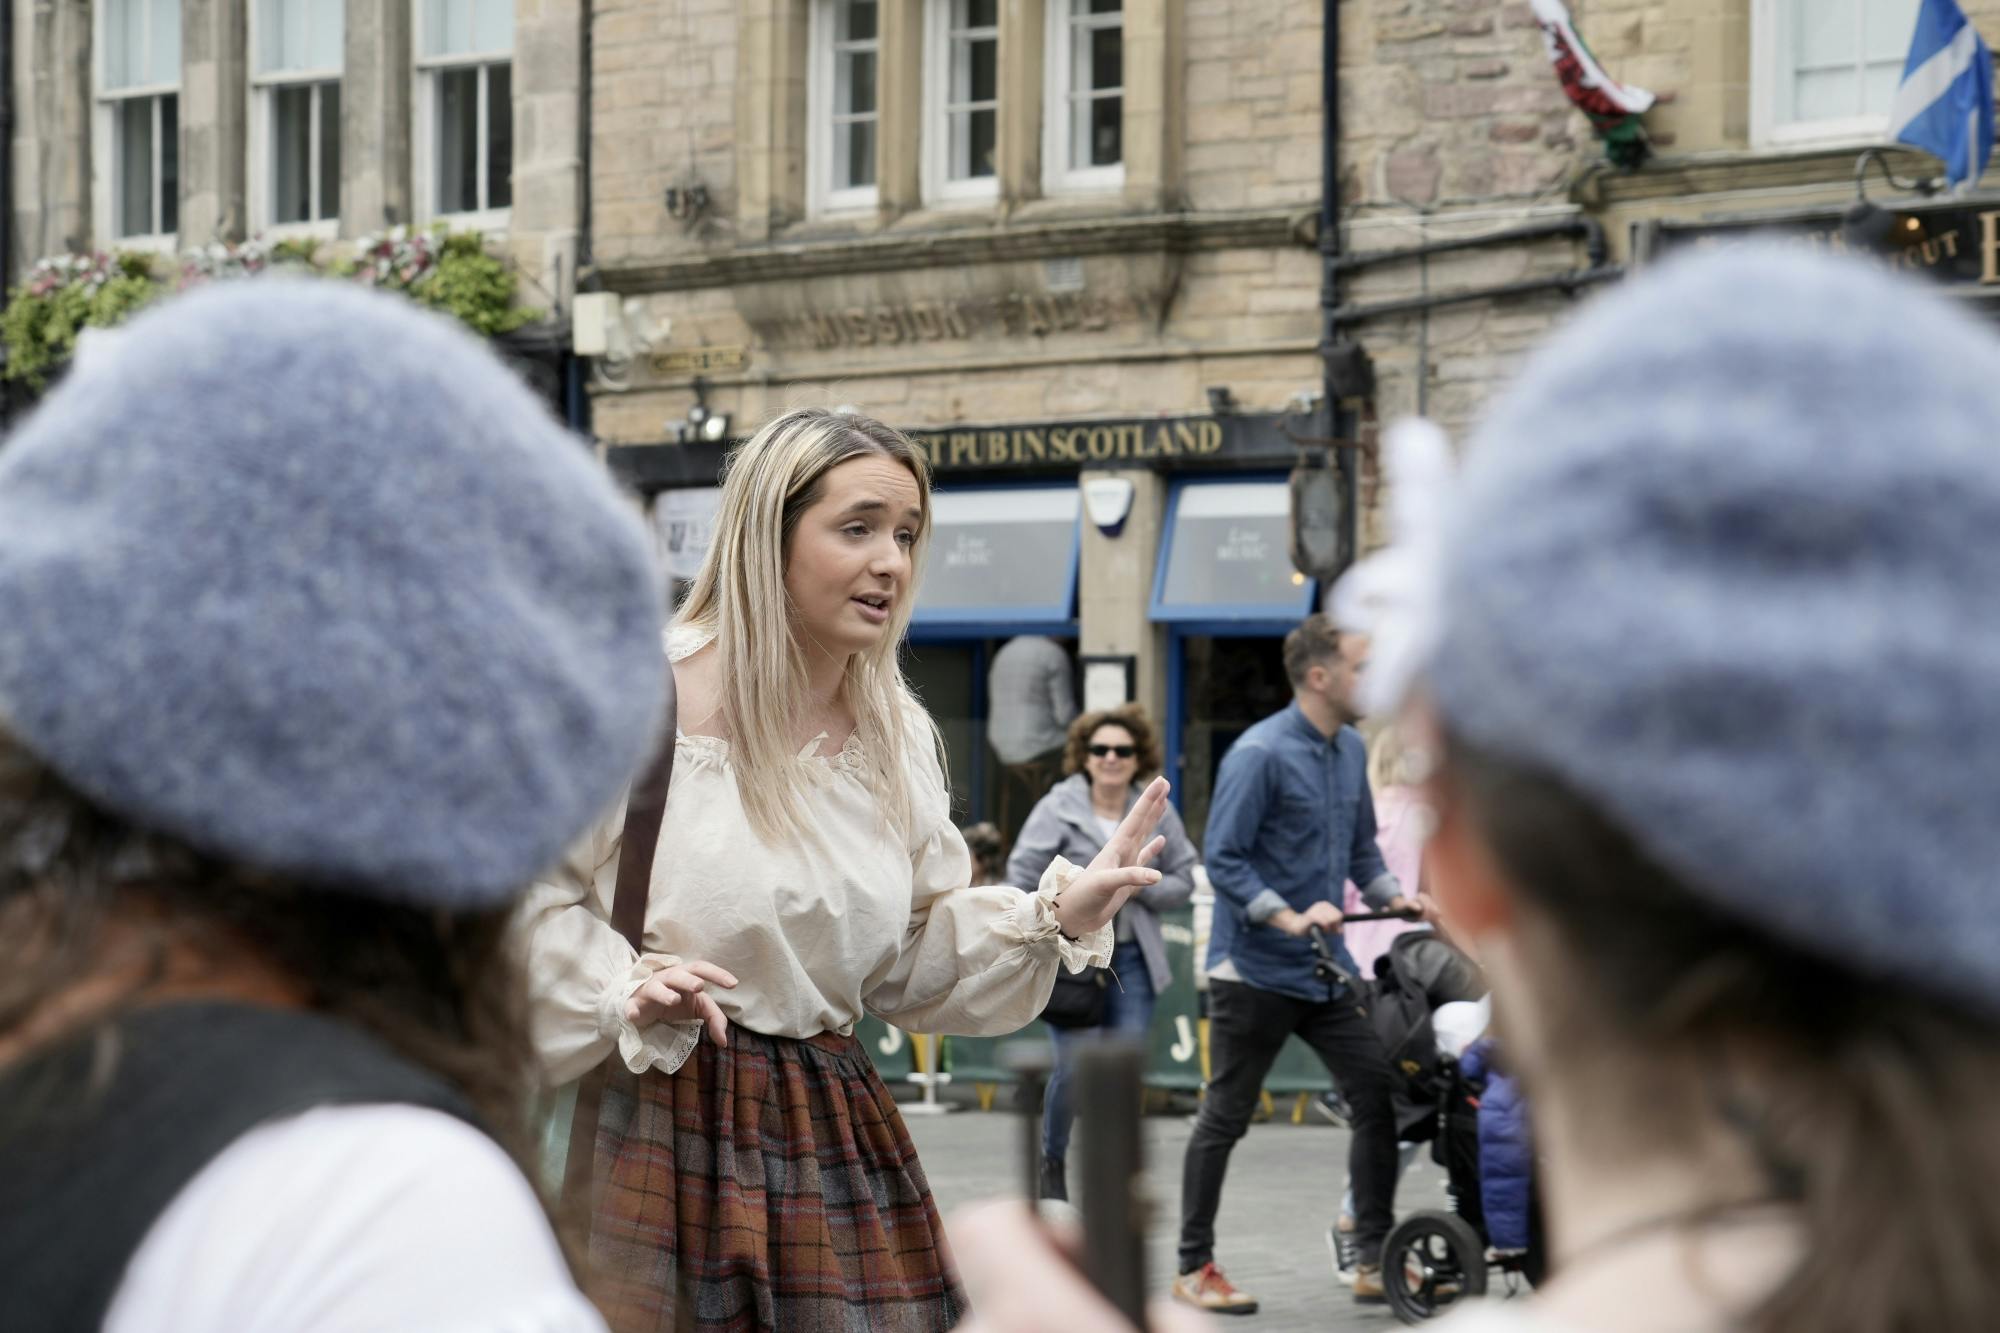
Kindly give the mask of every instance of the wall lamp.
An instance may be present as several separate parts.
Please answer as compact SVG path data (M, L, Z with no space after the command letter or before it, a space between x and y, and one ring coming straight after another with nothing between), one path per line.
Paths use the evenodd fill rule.
M1881 149L1872 147L1859 154L1856 161L1854 179L1856 198L1843 215L1842 236L1849 249L1872 253L1887 250L1898 238L1898 228L1915 219L1901 219L1869 200L1866 193L1866 174L1871 162L1876 165L1891 188L1928 197L1937 193L1944 183L1940 178L1906 180L1895 175ZM1919 226L1907 229L1920 236Z
M696 401L688 410L684 420L677 421L670 419L665 426L677 444L697 442L720 443L728 438L731 419L729 413L712 411L706 400L710 386L704 377L697 376L692 383Z

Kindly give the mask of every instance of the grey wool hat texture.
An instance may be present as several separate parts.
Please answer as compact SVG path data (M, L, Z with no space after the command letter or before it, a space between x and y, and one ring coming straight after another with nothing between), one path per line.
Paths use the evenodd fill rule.
M1867 976L1894 979L2000 1014L2000 433L2000 339L1963 311L1884 270L1762 241L1670 263L1597 302L1536 357L1473 437L1447 524L1438 642L1426 676L1441 718L1463 739L1550 773L1584 796L1696 895L1796 946Z
M64 381L0 450L0 725L78 791L115 814L220 858L324 886L423 906L498 906L554 862L629 781L655 738L663 691L659 584L642 524L598 464L484 344L453 322L398 298L326 280L258 279L210 285L143 313L80 357Z

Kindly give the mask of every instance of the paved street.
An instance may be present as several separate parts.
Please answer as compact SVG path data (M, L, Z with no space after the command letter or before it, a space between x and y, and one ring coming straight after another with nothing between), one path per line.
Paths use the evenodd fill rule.
M1230 1328L1291 1331L1387 1330L1401 1327L1384 1306L1358 1307L1332 1277L1324 1239L1342 1184L1347 1132L1319 1123L1296 1126L1283 1121L1253 1126L1235 1151L1218 1221L1218 1257L1233 1279L1263 1302L1258 1315L1227 1321ZM954 1207L977 1199L1020 1192L1019 1127L1010 1113L964 1110L948 1115L911 1115L908 1121L937 1199L947 1218ZM1149 1257L1151 1283L1164 1296L1173 1276L1182 1156L1191 1128L1185 1116L1153 1115L1145 1120L1146 1175L1158 1210ZM1422 1154L1402 1184L1398 1212L1444 1206L1443 1173ZM1078 1178L1078 1161L1071 1161L1072 1183Z

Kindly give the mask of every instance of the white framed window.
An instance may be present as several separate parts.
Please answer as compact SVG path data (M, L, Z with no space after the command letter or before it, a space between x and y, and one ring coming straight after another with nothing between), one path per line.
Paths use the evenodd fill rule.
M1123 0L1051 0L1046 11L1048 36L1044 146L1044 187L1047 192L1116 189L1123 185Z
M514 0L421 0L414 9L417 83L414 98L412 155L420 220L438 217L456 218L485 229L504 227L511 203L512 125L511 73L514 35Z
M879 5L876 0L816 0L811 12L811 61L809 83L809 165L814 212L872 208L876 205L879 137Z
M1754 0L1753 15L1752 139L1766 146L1869 139L1880 135L1885 127L1912 37L1920 0Z
M180 177L179 134L179 95L181 79L180 0L106 0L96 7L93 62L97 96L93 123L95 228L98 235L125 247L172 249L177 232Z
M340 203L341 76L344 64L344 0L254 0L250 13L250 201L254 228L282 233L331 236L336 234Z
M926 30L924 156L926 197L935 201L970 201L997 198L999 0L929 0L926 10Z

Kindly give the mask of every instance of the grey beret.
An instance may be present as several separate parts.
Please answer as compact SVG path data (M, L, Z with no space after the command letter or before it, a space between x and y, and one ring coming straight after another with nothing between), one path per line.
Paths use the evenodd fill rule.
M84 795L133 822L237 862L375 896L446 907L498 904L555 861L628 782L654 738L662 691L658 585L642 525L583 444L565 432L488 348L453 322L398 299L327 281L260 280L214 285L144 313L89 352L0 452L0 724Z
M1427 676L1440 713L1460 736L1565 779L1695 893L1788 941L1864 974L1897 978L2000 1011L2000 342L1987 326L1912 285L1854 262L1756 244L1669 265L1600 300L1539 354L1474 437L1448 525L1439 638Z

